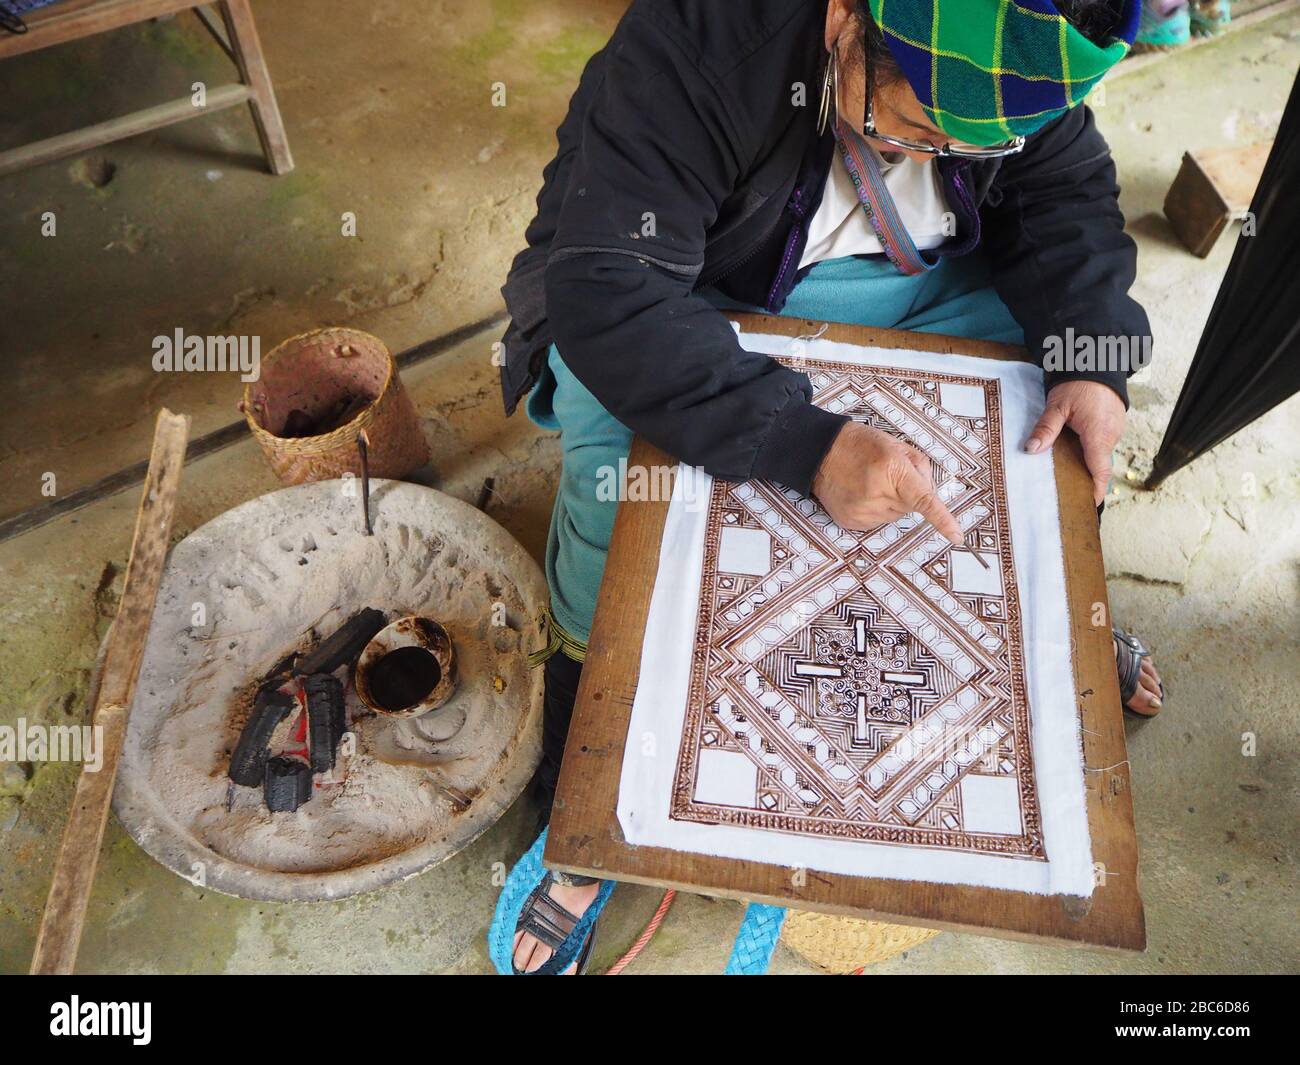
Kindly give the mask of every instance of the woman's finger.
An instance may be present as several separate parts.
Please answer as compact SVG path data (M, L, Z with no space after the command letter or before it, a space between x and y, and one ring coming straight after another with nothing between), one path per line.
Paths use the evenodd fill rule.
M933 485L932 468L930 458L917 448L904 445L907 449L905 453L909 462L929 484Z
M899 497L907 512L917 512L955 545L964 541L959 525L951 513L934 492L933 487L910 466L903 474L897 489Z
M1085 429L1080 435L1085 464L1093 480L1094 486L1094 502L1099 505L1104 499L1112 474L1112 454L1115 441L1108 435Z
M874 528L897 521L905 516L910 511L902 510L891 506L881 508L873 514L872 519L865 527Z
M1067 420L1068 414L1062 405L1050 403L1032 431L1025 447L1026 453L1035 454L1050 448L1059 435Z
M908 511L881 505L876 505L867 509L858 511L838 518L833 514L832 517L840 528L853 531L868 531L902 518Z

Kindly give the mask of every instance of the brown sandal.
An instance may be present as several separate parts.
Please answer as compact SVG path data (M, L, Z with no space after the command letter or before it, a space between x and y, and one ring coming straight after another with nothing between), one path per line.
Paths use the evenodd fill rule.
M1113 625L1112 632L1116 649L1116 660L1120 687L1121 701L1125 714L1135 718L1148 719L1158 715L1138 712L1129 708L1128 704L1138 691L1142 660L1150 657L1150 652L1137 637ZM1160 699L1164 700L1164 684L1160 682Z
M528 897L515 931L531 935L552 951L552 956L536 970L528 973L513 966L515 975L557 975L560 969L559 962L562 947L567 943L582 918L556 902L548 893L551 883L563 882L573 886L596 883L596 879L565 874L561 877L551 874L544 878ZM577 975L584 975L589 965L596 936L597 924L593 923L577 956Z

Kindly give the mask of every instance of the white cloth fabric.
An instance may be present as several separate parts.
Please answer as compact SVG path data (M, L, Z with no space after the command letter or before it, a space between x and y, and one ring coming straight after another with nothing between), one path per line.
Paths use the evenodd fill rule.
M1029 706L1031 744L1046 860L883 843L670 818L674 778L683 737L705 552L705 531L712 480L699 469L682 465L666 521L621 774L617 816L628 843L847 875L973 885L1041 894L1092 895L1093 873L1054 468L1051 454L1027 455L1021 446L1044 407L1042 371L1029 364L746 334L740 338L746 350L877 366L998 379L1001 391L1007 506L1023 627L1026 695ZM1002 817L997 796L984 797L977 790L962 796L973 829ZM722 774L706 802L727 802L724 792L735 783Z
M821 203L809 225L809 235L800 264L801 270L820 261L857 255L883 254L883 248L861 204L851 178L838 151L833 160ZM919 250L935 249L951 237L954 223L944 193L937 166L932 162L921 163L901 154L886 156L876 152L886 183L901 218Z

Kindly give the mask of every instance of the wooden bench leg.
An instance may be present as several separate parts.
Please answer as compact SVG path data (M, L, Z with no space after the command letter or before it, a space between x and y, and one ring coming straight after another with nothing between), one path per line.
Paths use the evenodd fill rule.
M221 0L220 9L241 78L251 91L250 107L265 156L273 174L283 174L292 170L294 166L286 135L251 10L249 0Z

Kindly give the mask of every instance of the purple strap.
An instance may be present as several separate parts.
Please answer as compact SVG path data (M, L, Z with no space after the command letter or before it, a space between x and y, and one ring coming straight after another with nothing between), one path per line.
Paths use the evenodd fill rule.
M929 262L917 248L905 226L887 186L876 155L865 139L841 120L836 121L836 143L847 170L852 180L860 202L889 259L904 275L916 275L934 268L939 261L937 256Z

